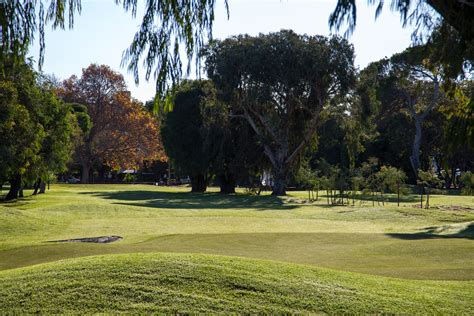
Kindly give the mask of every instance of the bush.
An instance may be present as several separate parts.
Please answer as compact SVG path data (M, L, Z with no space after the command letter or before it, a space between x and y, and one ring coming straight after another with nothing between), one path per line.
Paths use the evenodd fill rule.
M463 186L462 187L461 194L464 195L474 195L474 175L472 172L468 171L469 172L465 172L460 178L460 182L461 181Z
M123 181L128 183L132 183L136 181L137 179L137 175L133 174L127 173L124 177Z

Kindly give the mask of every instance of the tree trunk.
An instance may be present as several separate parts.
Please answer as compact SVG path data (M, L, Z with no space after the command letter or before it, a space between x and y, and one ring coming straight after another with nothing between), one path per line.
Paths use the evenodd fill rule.
M422 185L420 193L420 209L424 208L423 207L423 191L424 189Z
M19 197L19 193L21 189L21 184L22 180L21 179L21 175L17 174L16 176L9 180L10 184L10 189L5 199L6 201L10 201L11 200L16 199Z
M397 205L399 208L400 204L400 184L401 183L397 182Z
M428 187L427 189L427 193L426 191L427 198L425 208L428 209L429 209L430 205L429 204L430 193L430 189Z
M195 175L190 177L191 181L192 191L190 192L197 193L202 193L206 191L207 187L207 182L204 175Z
M451 173L451 180L454 187L455 188L459 188L457 187L456 178L456 170L454 166L453 167Z
M33 187L34 189L33 193L31 194L33 195L37 195L40 188L41 179L39 177L35 182Z
M44 194L46 191L46 183L43 181L40 182L40 187L39 194Z
M235 193L236 182L233 176L234 175L224 174L219 176L220 189L220 193L226 194L230 194Z
M287 177L287 175L286 168L282 165L273 166L274 170L273 172L274 174L272 193L273 196L282 196L286 195Z
M83 163L82 168L81 183L84 184L89 184L90 182L90 175L91 167L88 165Z
M275 196L282 196L286 195L286 179L285 179L281 177L274 179L274 184L272 190L272 195Z
M420 151L422 136L422 122L418 117L414 117L416 131L414 141L412 147L412 153L410 157L410 162L414 172L416 179L418 178L418 171L420 168Z

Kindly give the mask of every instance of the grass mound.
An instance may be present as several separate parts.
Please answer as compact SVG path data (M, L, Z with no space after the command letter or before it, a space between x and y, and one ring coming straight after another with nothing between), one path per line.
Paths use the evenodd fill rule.
M204 255L162 254L160 253L98 256L67 260L0 272L0 313L45 313L142 312L160 312L183 313L193 312L284 313L310 312L319 313L430 313L470 314L474 306L474 282L404 280L329 270L309 266L252 259Z

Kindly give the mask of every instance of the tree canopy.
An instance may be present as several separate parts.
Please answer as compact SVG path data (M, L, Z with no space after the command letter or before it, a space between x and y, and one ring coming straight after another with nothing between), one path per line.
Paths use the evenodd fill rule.
M298 35L291 31L282 31L254 37L244 35L232 37L222 41L216 41L210 44L205 53L208 76L214 81L223 101L232 105L234 114L243 117L258 136L264 147L264 153L272 164L275 182L273 193L277 195L285 194L287 178L302 151L306 149L315 136L321 113L326 106L335 106L355 83L355 72L353 64L353 48L343 39L335 37L329 39L322 36Z
M160 142L158 121L149 114L142 104L132 98L127 90L123 76L104 65L93 64L83 70L81 78L73 76L63 82L57 90L58 94L65 102L82 104L86 107L92 126L84 135L81 145L76 149L75 156L76 161L83 167L82 181L86 183L90 182L89 173L94 165L105 164L113 168L129 168L139 166L144 160L165 159L164 153Z
M425 28L431 30L440 23L438 15L443 19L451 26L458 31L464 40L469 41L474 41L474 21L472 17L474 16L474 1L468 0L390 0L390 7L391 9L400 13L401 20L403 25L414 23L417 31L421 28ZM357 19L357 9L356 0L338 0L336 7L329 19L329 23L332 28L339 30L342 25L347 24L348 28L346 34L352 33L356 27ZM367 4L376 6L375 17L379 16L385 4L384 0L369 0Z
M49 172L61 172L65 170L73 149L73 139L78 127L71 108L56 98L52 86L41 80L39 74L33 71L30 64L22 63L1 77L0 85L0 182L10 181L10 190L6 199L13 199L19 196L24 181L37 181L38 185L45 181Z

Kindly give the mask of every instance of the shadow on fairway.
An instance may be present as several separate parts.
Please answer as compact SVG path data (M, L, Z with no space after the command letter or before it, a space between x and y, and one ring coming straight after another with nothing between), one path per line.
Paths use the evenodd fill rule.
M451 234L441 234L446 226L427 227L424 232L414 233L387 233L386 235L394 238L408 240L433 239L455 238L474 239L474 223L472 223L463 229L455 233Z
M118 204L132 206L148 207L166 209L246 209L248 208L262 210L289 210L298 207L298 205L290 204L286 204L281 198L272 196L260 196L242 195L238 194L234 195L225 195L218 193L202 193L198 194L185 192L162 192L138 190L134 191L100 192L81 192L81 194L88 194L107 199L118 200L113 204Z
M397 203L397 196L394 194L384 194L383 198L378 195L374 197L370 195L366 194L360 194L355 196L354 200L358 202L368 202L372 203L372 199L373 200L375 205L382 205L382 199L383 201L385 203ZM419 196L412 194L408 195L404 195L400 196L399 202L402 203L414 203L419 201ZM350 199L352 198L351 196Z

